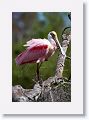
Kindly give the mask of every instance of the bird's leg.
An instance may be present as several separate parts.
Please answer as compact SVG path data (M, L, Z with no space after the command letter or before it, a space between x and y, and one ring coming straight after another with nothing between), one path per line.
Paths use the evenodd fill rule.
M40 79L39 72L39 63L37 63L37 81L41 80Z
M41 87L43 82L43 81L40 77L40 72L39 71L41 66L43 62L39 63L37 63L37 67L36 76L37 83L38 81Z
M39 65L39 70L42 64L42 61Z
M42 64L42 61L41 63L37 63L37 64L36 68L37 66L36 72L36 76L35 81L36 79L35 83L36 82L40 81L40 76L39 71Z

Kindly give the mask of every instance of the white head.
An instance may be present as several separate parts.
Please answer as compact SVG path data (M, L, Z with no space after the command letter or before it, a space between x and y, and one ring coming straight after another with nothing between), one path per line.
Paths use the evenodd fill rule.
M64 53L63 49L60 44L58 39L57 34L55 31L51 31L51 33L50 31L48 35L48 39L51 43L51 40L54 40L56 44L57 48L60 48L62 54L65 55L65 51Z
M57 34L55 31L51 31L51 33L50 31L48 35L48 39L51 43L51 40L54 40L56 44L57 47L60 47L60 44L58 39Z
M56 38L57 40L57 35L55 31L50 31L52 32L49 32L48 36L48 40L53 39L55 41Z

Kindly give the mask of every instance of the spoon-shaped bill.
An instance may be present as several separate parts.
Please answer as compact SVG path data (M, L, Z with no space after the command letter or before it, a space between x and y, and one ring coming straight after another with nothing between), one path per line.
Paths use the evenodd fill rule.
M66 56L66 55L63 49L60 44L58 39L56 40L58 47L59 48L60 48L62 55Z

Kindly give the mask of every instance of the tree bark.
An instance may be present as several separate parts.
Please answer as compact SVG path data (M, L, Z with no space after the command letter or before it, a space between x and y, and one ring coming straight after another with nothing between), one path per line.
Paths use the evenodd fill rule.
M55 75L60 78L62 78L63 68L64 70L64 65L66 57L66 56L63 55L59 53L59 55L57 63L56 71ZM71 36L69 35L63 34L62 37L63 38L62 47L65 53L66 53L67 49L71 39Z

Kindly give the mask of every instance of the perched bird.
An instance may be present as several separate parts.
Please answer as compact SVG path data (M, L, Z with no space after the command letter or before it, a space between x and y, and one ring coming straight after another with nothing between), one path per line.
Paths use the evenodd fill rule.
M15 60L16 60L16 64L20 65L28 63L37 63L37 76L38 82L40 78L39 77L39 70L40 66L39 68L40 64L38 64L48 60L48 58L54 54L56 49L58 48L56 47L60 48L62 56L63 55L65 55L65 53L62 48L57 37L57 35L55 31L51 31L50 33L49 31L48 38L49 39L39 39L41 38L37 39L33 39L27 42L24 46L25 46L27 47L25 51L24 51L20 54L17 56Z

